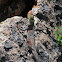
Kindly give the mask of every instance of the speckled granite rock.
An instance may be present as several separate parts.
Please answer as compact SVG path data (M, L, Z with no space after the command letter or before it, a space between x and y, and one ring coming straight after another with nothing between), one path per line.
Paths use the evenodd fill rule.
M13 61L11 62L29 62L27 61L33 62L37 62L31 57L34 57L32 52L31 51L31 47L28 47L29 42L28 44L27 41L27 32L28 34L27 30L29 23L27 19L26 18L18 17L17 16L15 17L9 18L3 22L1 22L0 27L0 52L1 56L0 57L0 61L2 62L6 61L5 62L9 61L9 62ZM53 61L56 60L60 54L59 49L56 43L51 40L48 36L49 35L44 34L43 32L38 30L39 31L35 30L35 33L33 33L35 36L35 44L38 55L39 60L40 58L39 62L42 62L40 61L45 62L50 62L48 61L52 62L51 61L55 62ZM50 61L50 60L51 58L52 60Z
M28 38L28 29L30 24L27 18L20 17L16 16L11 18L6 19L5 21L0 23L0 62L57 62L57 60L58 58L59 60L58 61L59 62L61 61L59 58L60 58L61 54L60 48L59 47L55 41L56 37L55 37L53 32L54 28L54 26L57 26L57 22L55 21L57 21L55 11L54 13L55 0L51 1L53 0L41 0L41 1L38 5L39 7L36 14L35 15L33 14L34 15L35 23L35 29L33 29L34 33L31 33L34 35L35 45L34 44L35 48L36 49L32 49L31 45L29 44L28 40L27 36ZM34 59L37 58L38 58L38 60ZM35 55L37 52L37 56ZM34 53L32 52L35 51Z
M53 30L54 30L54 26L57 26L57 19L56 19L56 15L57 13L55 14L54 7L55 7L55 3L57 2L54 0L52 2L51 0L48 1L48 0L42 0L37 4L40 7L36 8L36 9L38 9L34 19L35 19L35 23L37 24L35 25L35 41L36 43L35 43L35 46L37 46L38 50L40 49L38 48L39 45L36 44L40 44L41 46L44 49L44 51L46 51L47 55L49 55L49 58L50 59L49 62L57 62L57 60L54 59L58 59L59 56L60 54L58 51L59 51L59 48L56 42L55 42L55 40L57 37L54 37ZM60 27L62 26L62 25L60 25L60 22L62 21L58 20L58 23L59 23ZM34 15L35 11L34 12L33 15ZM44 61L46 61L45 59ZM35 9L35 8L34 8ZM35 18L36 18L36 19ZM47 51L46 50L47 50ZM59 54L59 55L58 55ZM46 59L47 59L47 58Z
M28 24L29 24L26 18L23 19L22 17L18 17L16 16L17 17L9 18L5 21L0 24L0 54L2 55L0 56L0 62L4 62L5 61L5 62L7 61L10 62L10 61L13 61L13 62L19 62L18 60L24 61L26 59L23 57L27 53L25 52L25 46L22 45L25 45L25 42L26 42L26 38L24 37L24 34L26 36L27 35L27 32L26 29L28 27ZM22 57L20 58L20 56ZM7 56L7 59L6 56ZM24 25L22 26L22 25ZM21 28L22 28L22 29ZM22 46L23 46L23 47ZM22 47L22 48L21 48ZM1 53L2 53L2 54ZM4 58L3 58L4 57ZM20 58L20 59L19 59ZM23 59L22 58L23 58ZM3 59L3 60L2 59Z

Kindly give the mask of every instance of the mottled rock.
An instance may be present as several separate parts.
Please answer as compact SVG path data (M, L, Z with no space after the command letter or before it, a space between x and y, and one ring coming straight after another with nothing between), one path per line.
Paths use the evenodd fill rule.
M36 28L34 34L35 32L35 45L38 49L38 51L41 49L45 50L44 51L40 50L43 52L43 55L46 50L47 55L46 53L45 55L47 56L46 58L47 60L47 57L49 57L49 62L53 62L51 61L56 62L57 62L57 60L59 56L60 54L61 56L60 50L59 52L59 48L56 42L54 42L53 35L54 25L55 27L56 22L55 21L56 21L55 16L53 9L54 9L52 3L50 5L51 0L50 2L47 2L47 0L44 1L42 0L42 5L41 3L39 4L38 4L40 8L37 15L36 16L38 19L39 17L39 20L36 25L35 28ZM41 47L39 50L38 45L38 44L42 46ZM54 15L54 18L49 15L53 15L52 16ZM45 60L41 61L43 62ZM54 20L54 21L50 21L53 20ZM54 22L55 24L53 24ZM48 62L48 60L46 61ZM48 8L48 9L47 10L47 8ZM46 16L46 17L45 18L45 16ZM51 23L52 23L52 24L51 25ZM41 55L42 55L42 54L41 53ZM56 59L56 60L55 61L55 59Z
M56 40L56 36L55 38L53 31L54 29L55 31L54 26L56 26L56 21L57 21L55 17L57 17L55 16L59 14L60 13L55 14L54 9L54 4L52 4L56 1L55 0L51 1L53 0L40 0L42 1L38 4L39 8L38 10L38 8L35 10L34 11L35 14L34 19L35 21L33 29L31 29L31 34L29 31L29 26L30 24L27 18L20 17L16 16L11 18L6 19L5 21L0 23L0 62L5 62L3 61L8 62L12 62L10 61L15 62L55 62L59 61L58 62L62 60L58 58L61 58L61 53L62 51L58 45L55 40ZM32 48L29 41L29 40L31 38L33 44ZM34 39L34 43L33 41Z
M4 43L4 47L6 48L10 48L8 49L12 48L12 43L10 41L6 40Z
M20 56L20 54L22 52L19 48L21 48L23 45L26 45L22 43L25 43L26 42L26 39L24 38L24 35L27 35L26 31L27 29L25 29L23 28L23 29L18 28L21 26L18 26L18 23L21 25L22 23L21 22L22 22L22 20L23 20L23 24L25 24L26 27L29 25L27 24L27 26L26 26L26 23L24 23L28 19L25 19L23 20L23 18L22 17L18 17L16 16L8 19L5 22L1 22L0 27L1 30L0 31L1 36L0 36L0 43L1 45L0 45L1 47L0 48L2 48L2 51L0 50L2 54L1 54L2 56L1 57L4 55L5 58L5 61L13 61L13 62L17 62L17 58ZM8 54L8 57L9 59L6 60L6 57L7 55L5 56L6 53ZM24 33L24 35L21 32L22 31ZM10 50L8 51L8 49ZM0 60L2 60L2 58ZM22 49L24 48L24 47ZM20 22L20 23L19 23ZM28 23L28 22L27 22ZM20 50L20 51L19 51ZM7 51L7 52L6 51ZM19 52L18 51L19 51ZM10 58L9 57L10 57Z

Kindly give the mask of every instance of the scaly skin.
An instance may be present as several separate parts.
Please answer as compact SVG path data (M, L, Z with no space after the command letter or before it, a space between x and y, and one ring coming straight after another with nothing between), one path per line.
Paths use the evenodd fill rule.
M28 18L31 26L34 26L34 19L33 15L29 15Z
M35 44L34 36L32 37L28 34L30 36L29 39L30 44L33 50L32 51L34 57L36 61L36 62L40 62L38 58L38 55L36 51ZM34 18L32 11L33 10L30 10L27 15L27 17L29 21L31 26L34 27L34 22L35 21ZM34 28L33 29L32 31L30 26L30 28L29 32L32 36L34 32ZM33 5L33 8L37 8L39 6L35 5L37 6Z
M31 26L33 27L34 25L34 20L35 22L34 17L32 11L33 10L30 10L27 15L27 17L29 21ZM35 5L34 4L32 8L38 8L40 6ZM33 44L32 42L30 38L29 42L30 40L31 47ZM31 33L31 30L28 31ZM36 0L36 1L37 1L38 0ZM30 26L30 28L31 28L31 27Z

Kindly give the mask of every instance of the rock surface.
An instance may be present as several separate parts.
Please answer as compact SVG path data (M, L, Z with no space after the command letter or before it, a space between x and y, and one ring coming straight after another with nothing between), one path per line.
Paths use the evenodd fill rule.
M31 34L28 32L30 23L29 22L27 18L24 18L20 16L21 17L16 16L11 18L6 19L5 21L0 23L0 62L61 62L61 60L62 48L58 46L58 44L56 42L56 38L53 32L54 29L55 31L54 26L57 26L58 24L56 24L61 22L61 18L60 20L59 18L60 21L57 22L56 15L58 15L54 13L57 11L57 8L55 12L54 10L55 4L53 4L57 2L55 0L51 1L53 0L41 0L39 4L36 5L40 6L36 9L38 9L36 13L34 12L33 14L35 18L35 27L36 28L32 29L32 34ZM28 41L28 37L31 36L33 40L34 39L35 40L35 44L33 44L35 47L35 49L31 47L30 43ZM60 24L59 24L60 26L61 27L62 25ZM34 38L32 37L34 36Z

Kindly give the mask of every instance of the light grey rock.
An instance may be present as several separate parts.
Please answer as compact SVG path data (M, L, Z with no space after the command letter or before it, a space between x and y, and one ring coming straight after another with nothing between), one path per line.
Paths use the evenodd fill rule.
M51 10L46 2L43 2L42 7L44 8L42 9L46 11L45 12L49 13Z
M10 41L6 40L4 43L4 47L6 48L10 48L9 49L13 47L12 43Z

